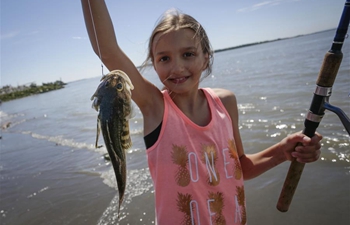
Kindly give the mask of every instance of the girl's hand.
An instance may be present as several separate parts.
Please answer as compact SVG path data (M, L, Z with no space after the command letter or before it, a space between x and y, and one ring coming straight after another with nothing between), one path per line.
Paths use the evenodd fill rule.
M320 150L321 146L320 142L322 139L322 135L316 132L314 136L310 138L300 132L299 132L288 136L281 141L280 144L281 150L282 148L287 159L291 161L295 159L299 162L303 163L307 163L316 161L319 159L321 152Z

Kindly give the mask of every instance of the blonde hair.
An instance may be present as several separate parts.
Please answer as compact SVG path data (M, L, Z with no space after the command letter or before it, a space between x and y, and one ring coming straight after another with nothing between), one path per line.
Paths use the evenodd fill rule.
M198 21L191 16L187 14L181 13L176 9L172 9L165 12L158 22L151 35L149 40L148 47L148 55L142 66L143 67L147 66L151 62L153 62L153 55L152 48L154 39L157 34L161 33L165 34L172 31L181 29L185 29L187 28L193 30L195 34L194 38L198 37L204 54L208 54L209 58L208 59L208 63L204 77L206 77L210 75L212 71L213 57L213 51L210 42L206 33L204 29Z

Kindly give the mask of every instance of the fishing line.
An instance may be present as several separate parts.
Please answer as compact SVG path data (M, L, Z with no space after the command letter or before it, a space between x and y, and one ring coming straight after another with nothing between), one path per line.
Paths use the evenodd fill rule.
M93 29L94 33L97 46L99 57L100 58L101 66L102 76L104 76L103 67L102 57L99 44L97 33L96 31L94 19L92 13L90 2L90 0L88 0L89 10L91 18Z

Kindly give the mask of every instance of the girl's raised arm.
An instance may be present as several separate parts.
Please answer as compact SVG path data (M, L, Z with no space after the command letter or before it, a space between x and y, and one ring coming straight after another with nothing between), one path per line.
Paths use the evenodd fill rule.
M123 71L128 74L134 86L134 90L132 92L132 97L134 101L139 107L144 115L150 114L154 110L162 106L162 96L158 88L142 77L138 70L129 58L123 52L118 45L113 26L107 7L104 0L81 0L84 17L87 30L94 52L99 56L104 64L110 71L118 69ZM96 34L98 38L98 43L96 43Z

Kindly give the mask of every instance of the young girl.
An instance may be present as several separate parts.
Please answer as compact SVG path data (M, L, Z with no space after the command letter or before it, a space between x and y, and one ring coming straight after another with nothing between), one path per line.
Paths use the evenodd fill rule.
M231 91L220 89L198 88L202 75L209 75L212 67L213 53L206 33L201 25L191 16L176 12L165 14L153 31L149 41L149 58L165 89L161 91L142 76L135 66L119 47L107 8L103 0L82 0L82 4L87 30L94 50L109 70L119 69L127 73L133 84L132 98L141 110L144 120L144 135L147 151L148 162L155 189L156 221L159 225L200 224L246 224L247 217L246 213L243 180L253 178L285 161L294 159L304 163L316 161L319 157L321 135L317 134L311 139L300 133L292 134L273 146L255 154L245 154L243 148L238 126L238 110L235 96ZM95 31L100 42L96 43ZM302 145L295 147L299 141ZM93 27L91 15L94 21Z

